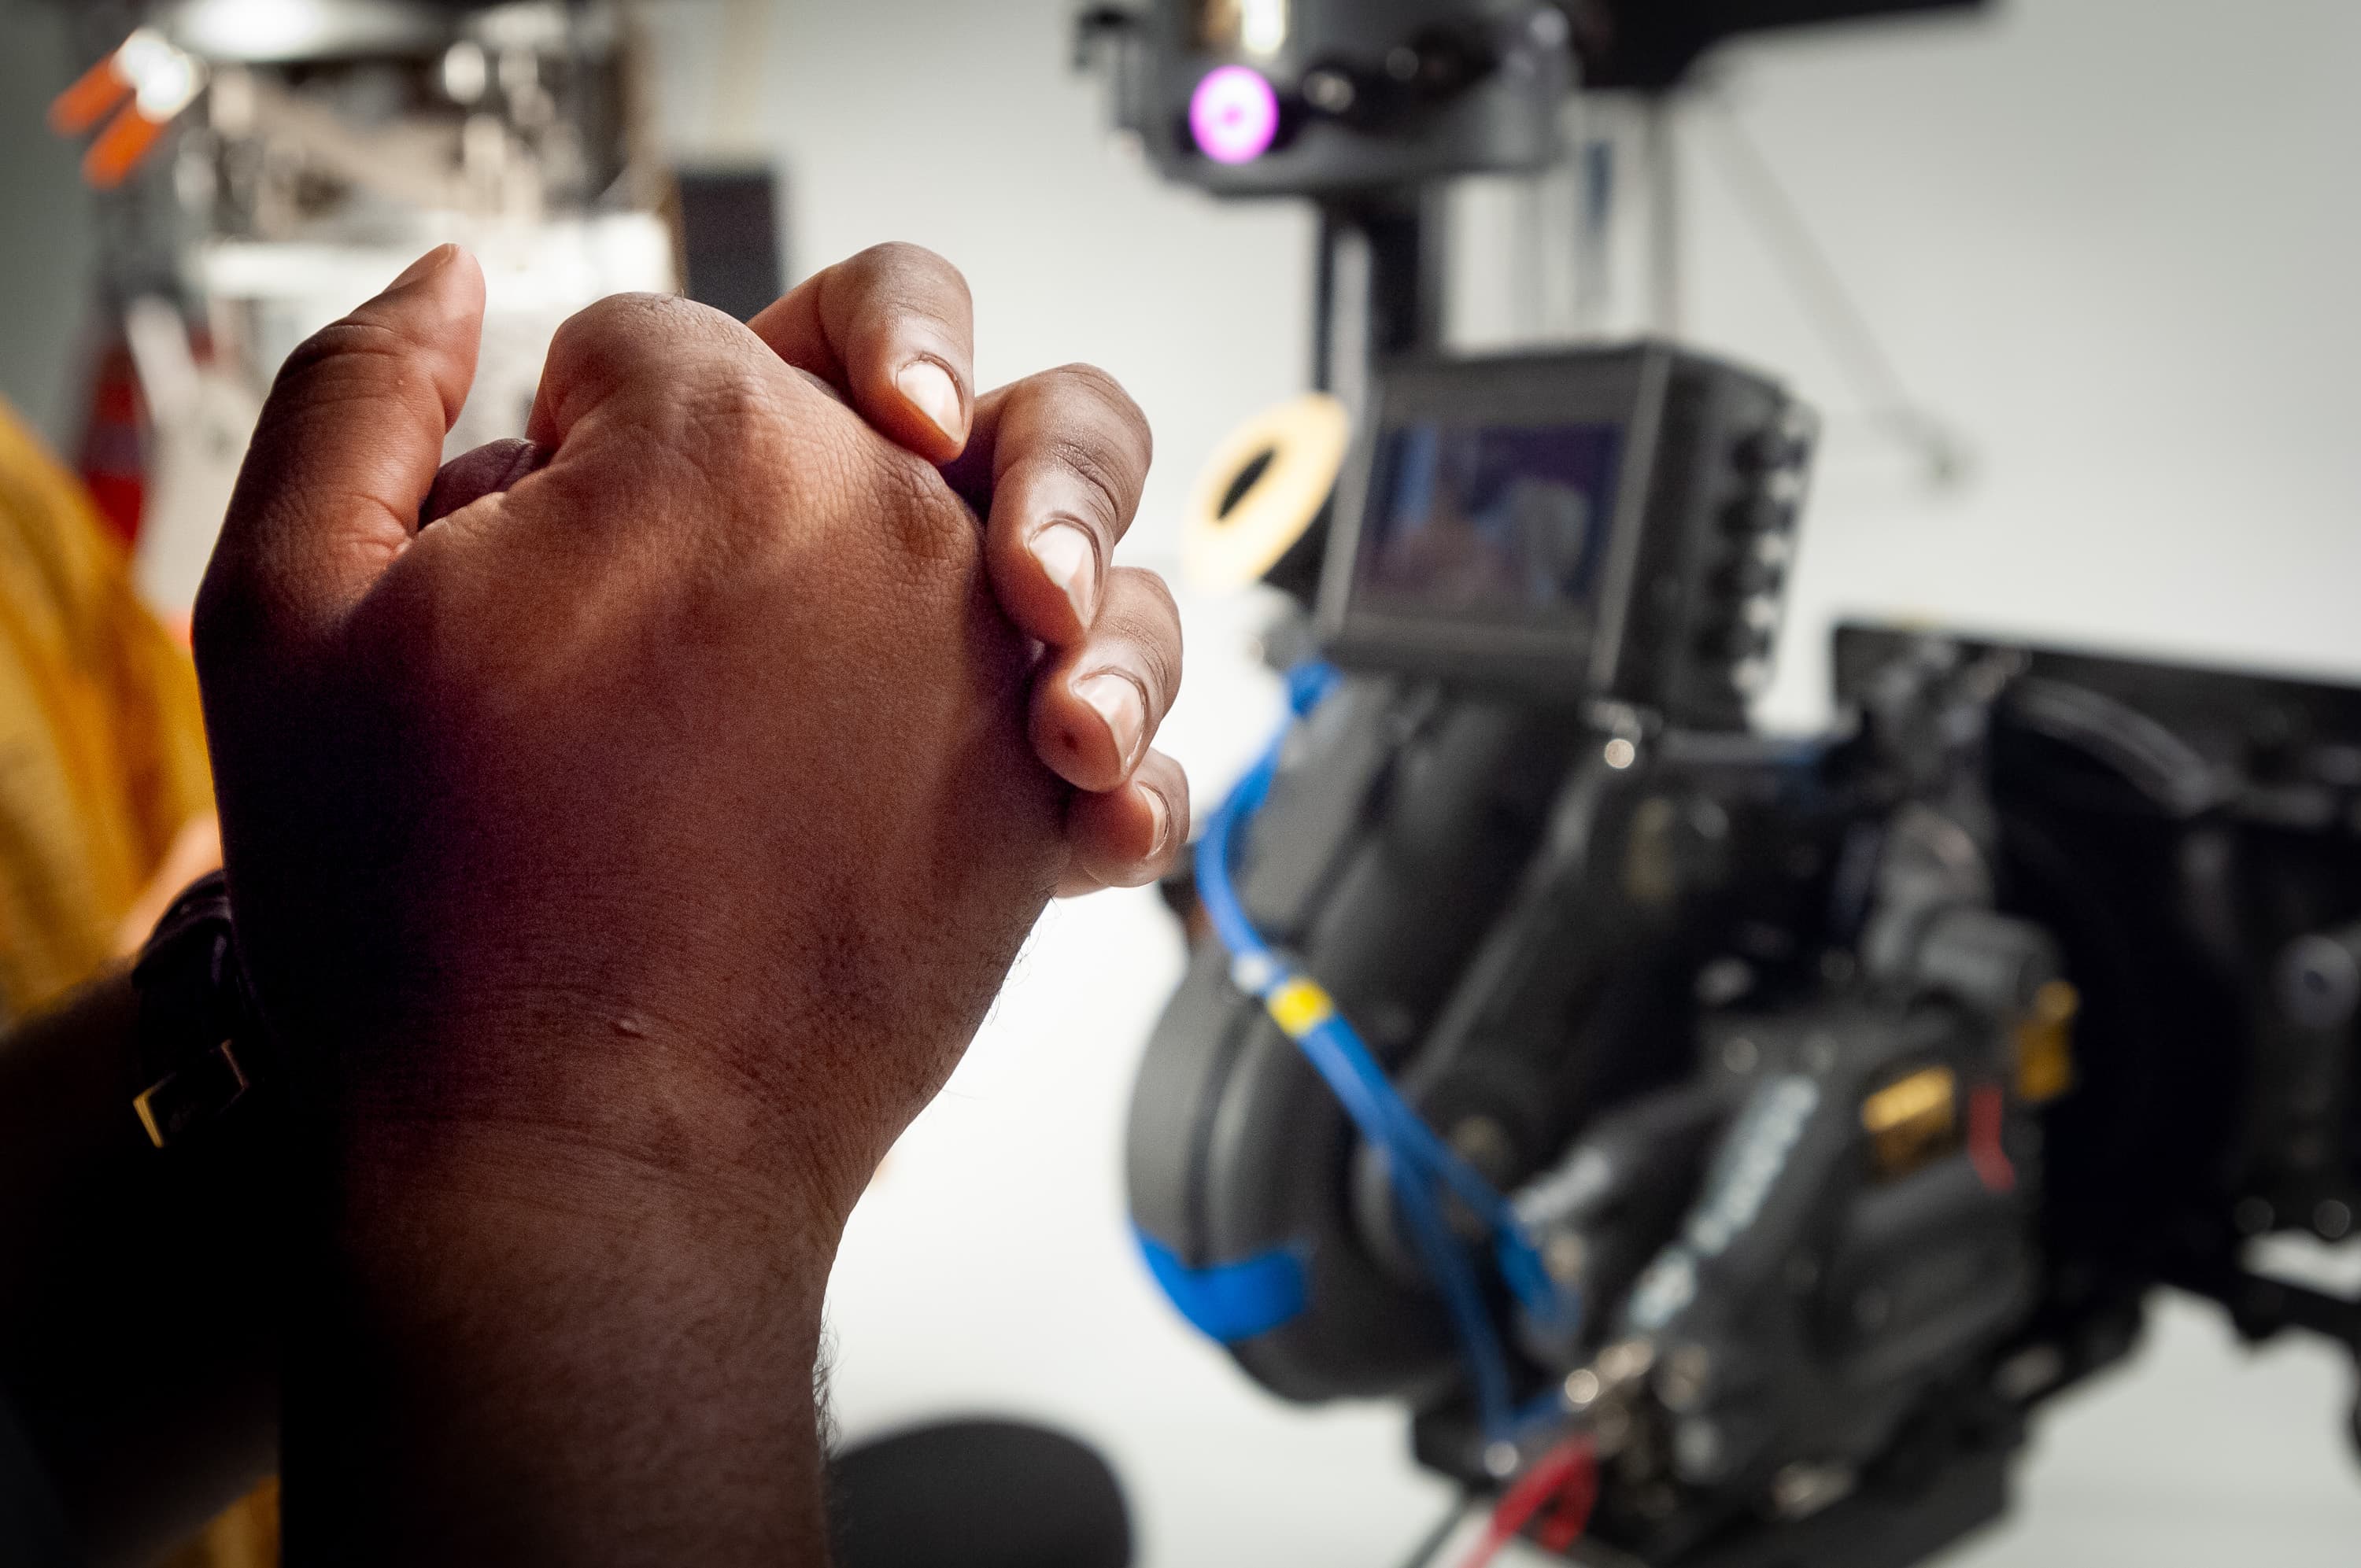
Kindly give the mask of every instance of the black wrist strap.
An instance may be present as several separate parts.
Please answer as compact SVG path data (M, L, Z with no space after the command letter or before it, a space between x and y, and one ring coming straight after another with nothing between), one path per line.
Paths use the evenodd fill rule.
M237 955L225 877L217 871L192 884L173 902L143 949L131 976L140 997L137 1048L139 1086L132 1106L151 1141L161 1149L183 1141L243 1102L269 1072L260 1030L255 1025Z

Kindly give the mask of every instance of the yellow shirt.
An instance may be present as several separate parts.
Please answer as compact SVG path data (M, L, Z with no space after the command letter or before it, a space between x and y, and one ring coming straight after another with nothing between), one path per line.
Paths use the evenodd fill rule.
M210 817L213 802L194 671L186 652L136 598L120 546L103 529L79 482L49 455L5 400L0 400L0 1022L33 1010L100 969L119 949L118 929L189 825ZM277 1488L273 1481L223 1515L196 1541L169 1560L169 1568L267 1568L279 1561Z
M213 806L193 667L184 651L137 598L120 547L104 532L77 481L47 453L8 405L0 400L0 1014L19 1017L95 971L114 952L116 929L184 826Z

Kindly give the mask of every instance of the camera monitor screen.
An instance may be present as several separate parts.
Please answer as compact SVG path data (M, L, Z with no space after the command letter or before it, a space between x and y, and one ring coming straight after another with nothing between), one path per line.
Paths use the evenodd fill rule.
M1734 567L1756 556L1755 538L1789 528L1794 504L1773 488L1799 487L1808 420L1776 385L1732 365L1645 342L1478 358L1399 359L1380 366L1368 389L1358 438L1336 487L1318 607L1318 635L1340 664L1510 692L1552 703L1613 701L1710 729L1744 723L1743 674L1765 652L1779 585L1749 589Z
M1355 605L1379 613L1443 613L1556 623L1569 611L1591 609L1602 572L1622 444L1622 429L1613 423L1461 424L1429 419L1400 423L1381 433L1374 457L1355 568Z

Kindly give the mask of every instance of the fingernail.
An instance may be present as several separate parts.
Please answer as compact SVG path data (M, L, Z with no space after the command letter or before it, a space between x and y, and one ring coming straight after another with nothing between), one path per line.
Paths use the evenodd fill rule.
M963 442L967 433L967 422L958 388L948 371L930 360L917 360L902 368L895 378L896 386L907 400L928 419L949 440Z
M428 277L448 264L458 252L456 244L446 243L434 248L414 261L394 280L386 291L390 292Z
M1132 766L1144 741L1147 716L1144 699L1137 684L1122 673L1111 670L1093 673L1076 681L1072 689L1102 718L1115 744L1121 764L1127 771Z
M1093 619L1097 559L1093 540L1080 525L1058 519L1041 526L1030 537L1027 546L1051 582L1065 594L1073 610L1078 627L1087 629Z
M1154 830L1152 843L1147 857L1151 861L1160 857L1165 850L1171 832L1171 815L1169 806L1160 795L1152 790L1143 790L1148 805Z

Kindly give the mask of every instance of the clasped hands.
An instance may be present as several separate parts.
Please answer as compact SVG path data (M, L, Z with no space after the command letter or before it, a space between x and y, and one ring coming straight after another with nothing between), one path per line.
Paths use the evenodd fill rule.
M817 275L746 325L677 299L618 297L573 317L553 343L526 436L438 466L442 442L473 378L484 290L473 258L446 246L294 355L268 400L193 625L236 918L256 998L291 1067L302 1126L299 1240L311 1266L288 1371L289 1552L346 1561L791 1561L817 1552L810 1381L822 1285L844 1217L886 1146L948 1077L1047 897L1159 874L1187 838L1186 783L1150 742L1180 679L1179 622L1160 582L1110 559L1139 501L1150 440L1139 410L1104 373L1071 367L975 396L966 286L939 257L882 247Z

